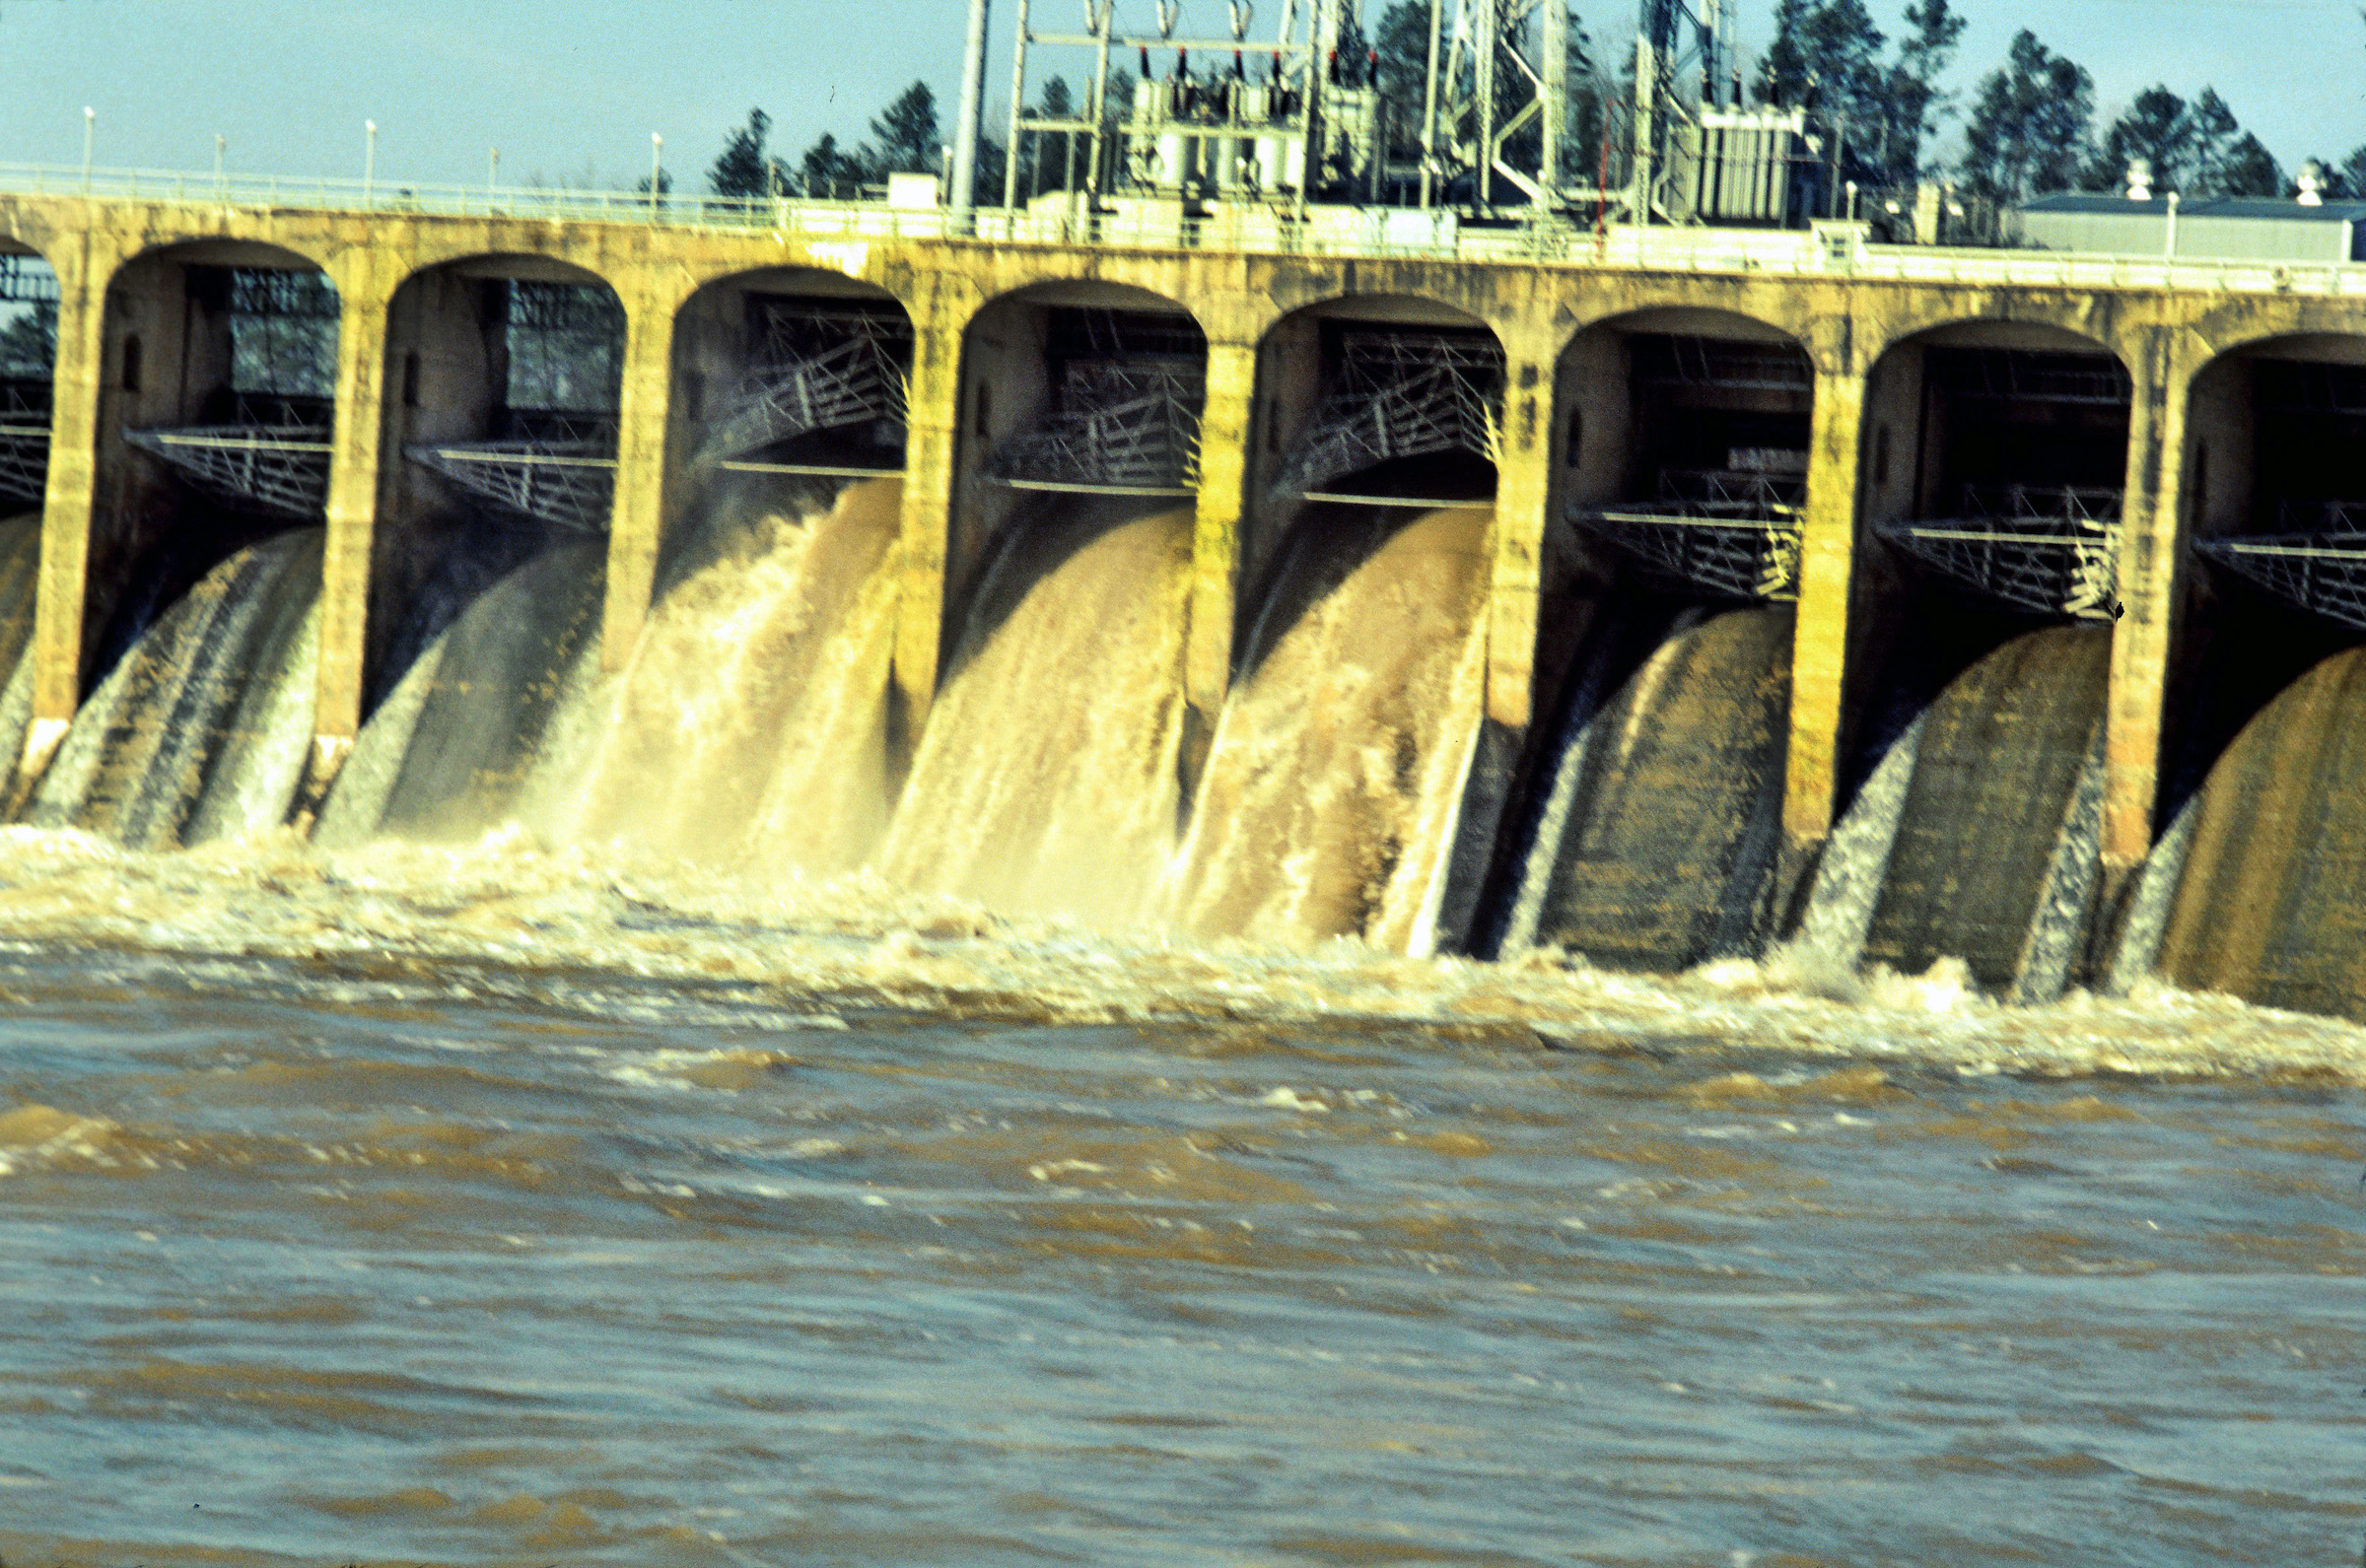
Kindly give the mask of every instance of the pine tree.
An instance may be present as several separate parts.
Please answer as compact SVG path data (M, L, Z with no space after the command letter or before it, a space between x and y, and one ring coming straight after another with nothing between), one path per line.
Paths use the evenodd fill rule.
M825 132L800 157L799 174L801 193L812 199L849 199L858 197L869 171L861 156L850 156L840 149L832 134Z
M1884 176L1888 184L1912 184L1925 172L1921 148L1936 131L1948 108L1949 97L1937 87L1966 27L1966 20L1950 8L1947 0L1911 0L1903 14L1909 30L1900 41L1897 62L1889 69L1886 102Z
M2021 30L2012 40L2006 64L1982 81L1966 129L1966 151L1961 170L1974 191L2003 202L2070 187L2087 154L2093 116L2093 82L2083 67L2049 50L2029 30Z
M1039 195L1055 186L1065 188L1073 132L1048 132L1032 138L1028 147L1029 164L1021 167L1022 186L1031 194ZM1045 81L1040 91L1039 111L1045 118L1064 119L1077 117L1077 107L1070 85L1056 74Z
M2187 187L2194 165L2194 124L2187 102L2165 85L2157 85L2138 94L2131 106L2111 125L2085 170L2082 182L2089 189L2106 192L2122 189L2131 161L2140 159L2148 163L2154 191L2163 192Z
M2189 110L2189 153L2192 163L2191 181L2195 193L2209 195L2234 194L2224 188L2229 174L2230 163L2240 145L2241 128L2230 108L2211 87L2205 86Z
M2213 194L2235 197L2275 197L2284 193L2286 186L2285 176L2273 157L2252 132L2244 132L2220 160L2214 171Z
M711 192L722 197L760 198L774 193L780 166L766 156L766 140L772 120L759 106L750 110L746 125L728 132L725 146L710 170L708 177Z
M938 169L941 150L938 112L934 94L924 81L916 81L870 123L873 144L872 160L878 172L931 172Z
M1387 109L1393 147L1403 156L1413 156L1420 149L1427 80L1428 12L1426 0L1399 0L1382 14L1373 38L1378 57L1376 73L1380 97Z

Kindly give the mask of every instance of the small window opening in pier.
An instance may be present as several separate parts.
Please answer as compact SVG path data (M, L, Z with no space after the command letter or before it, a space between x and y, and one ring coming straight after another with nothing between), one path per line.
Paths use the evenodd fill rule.
M1266 443L1268 451L1279 451L1282 445L1279 428L1280 405L1277 399L1269 402L1267 406L1266 435Z
M973 423L980 439L991 438L990 418L991 408L990 387L982 381L976 388L973 406Z
M684 375L682 388L684 417L692 421L703 419L703 397L704 383L701 375L694 372Z
M138 334L131 334L125 338L122 346L120 385L122 390L135 393L141 390L142 375L142 342Z
M1876 427L1873 471L1873 481L1876 488L1886 487L1889 480L1891 442L1890 428L1885 424Z
M2206 443L2197 443L2192 483L2187 509L2187 516L2193 517L2205 515L2208 500L2208 448Z
M420 404L420 379L421 358L418 351L412 350L404 356L401 389L401 403L405 408L417 408Z
M1571 409L1567 422L1565 458L1565 466L1574 468L1580 465L1583 424L1581 410Z

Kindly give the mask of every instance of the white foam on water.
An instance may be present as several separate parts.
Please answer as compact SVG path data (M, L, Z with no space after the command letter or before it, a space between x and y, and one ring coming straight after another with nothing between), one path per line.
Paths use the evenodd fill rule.
M258 984L248 959L275 960L282 983L330 992L392 963L398 983L659 1018L678 1007L711 1010L716 987L782 1016L865 1010L1045 1023L1245 1022L1278 1027L1437 1029L1522 1048L1757 1049L1987 1071L2188 1075L2316 1073L2366 1083L2366 1028L2140 982L2124 999L2074 991L2047 1005L2012 1006L1982 995L1959 961L1943 961L1914 977L1877 972L1843 984L1781 963L1726 960L1679 976L1619 975L1539 952L1507 964L1386 955L1360 943L1292 944L1100 936L1065 920L1001 919L957 898L907 893L869 873L819 880L728 877L587 852L543 849L515 829L461 845L374 844L327 852L284 832L174 853L127 851L77 833L0 828L0 942L28 952L65 946L172 953L179 979L231 989ZM664 983L619 995L604 983Z

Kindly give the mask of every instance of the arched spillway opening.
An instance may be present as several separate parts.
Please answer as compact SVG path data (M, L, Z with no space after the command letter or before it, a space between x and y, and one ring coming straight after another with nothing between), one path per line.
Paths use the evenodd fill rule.
M1860 520L1841 815L1801 918L1802 940L1825 959L1920 971L1941 958L1960 958L1983 988L2020 999L2046 999L2089 978L2105 778L2105 723L2132 382L2122 363L2100 344L2053 327L1970 321L1928 331L1890 347L1870 373L1860 458Z
M31 710L31 671L24 656L33 637L42 518L48 464L59 300L56 274L40 256L0 252L0 755L18 756Z
M428 838L470 834L509 817L575 684L595 666L614 474L626 318L614 289L590 271L545 257L498 253L444 262L406 278L389 302L365 660L365 724L321 815L319 830L333 840L386 828Z
M0 515L12 516L41 508L45 491L57 334L58 289L55 273L40 256L0 251Z
M2357 787L2366 726L2366 337L2309 333L2249 344L2212 359L2191 385L2181 490L2196 569L2186 574L2158 811L2159 840L2129 902L2114 978L2123 982L2151 968L2175 983L2315 1012L2366 1018L2366 987L2356 973L2356 910L2366 903L2366 803Z
M1166 919L1198 933L1304 942L1345 935L1415 953L1459 943L1463 934L1450 885L1484 716L1485 619L1504 373L1502 347L1482 321L1416 298L1363 297L1328 302L1283 318L1260 345L1238 570L1241 586L1232 686L1197 783L1187 835L1160 901ZM1492 833L1494 801L1470 817L1481 835Z
M1063 913L1106 923L1138 920L1171 850L1179 809L1185 716L1182 673L1207 342L1196 321L1170 301L1127 287L1081 283L1029 288L986 306L965 333L941 674L935 705L915 745L878 864L901 885L972 896L1006 909Z
M1511 952L1542 945L1566 946L1609 967L1663 970L1760 949L1774 932L1793 619L1814 382L1812 366L1799 342L1769 325L1720 311L1651 310L1592 325L1573 339L1560 369L1561 591L1548 598L1539 669L1559 672L1496 880L1485 946Z
M527 805L534 824L554 840L658 847L692 862L825 874L859 867L876 851L889 805L887 728L912 326L891 295L831 274L774 268L709 283L682 306L673 330L664 529L655 606L622 669L577 700L587 714L561 741L564 779Z
M183 843L273 826L288 815L309 746L340 306L334 286L313 261L277 248L239 241L206 241L150 251L123 265L106 289L97 454L83 611L85 702L24 810L31 822L96 831L140 846Z
M377 523L373 536L367 709L375 709L422 652L476 595L527 560L561 545L594 558L612 506L625 320L615 291L590 272L542 257L495 255L445 263L407 278L389 303Z

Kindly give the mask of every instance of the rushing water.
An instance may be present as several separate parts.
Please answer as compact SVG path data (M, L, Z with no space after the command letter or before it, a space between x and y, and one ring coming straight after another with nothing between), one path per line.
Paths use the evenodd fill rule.
M1538 837L1536 894L1511 962L1425 958L1482 726L1487 511L1338 513L1286 544L1189 802L1180 689L1191 516L1082 508L1014 533L959 611L942 690L891 816L887 723L898 490L883 481L823 504L753 484L714 494L624 669L601 670L599 544L545 549L459 612L387 686L311 841L284 827L308 738L319 536L295 533L241 551L155 622L85 706L24 826L0 828L0 1558L19 1563L1670 1563L2334 1562L2357 1550L2365 1030L2129 978L2123 996L2063 989L2090 862L2100 635L2046 632L2002 646L1903 728L1835 838L1796 941L1672 973L1613 973L1566 950L1580 923L1622 970L1734 951L1763 902L1788 619L1761 610L1687 624L1571 711ZM2208 947L2240 792L2337 791L2346 664L2271 706L2198 799L2195 869L2169 921L2170 973ZM32 533L0 534L0 657L14 636Z
M1243 674L1220 719L1165 906L1175 924L1202 934L1297 941L1353 935L1396 951L1428 952L1484 704L1487 509L1468 507L1407 515L1397 509L1337 509L1297 524L1250 632Z
M0 1356L0 1552L13 1562L2335 1562L2356 1552L2361 1302L2356 1169L2366 1119L2338 1078L2148 1080L2079 1071L2175 1035L2186 1051L2358 1059L2356 1030L2153 996L2133 1008L2001 1009L1940 984L1836 999L1730 967L1672 984L1533 967L1125 949L1041 929L919 939L924 910L800 912L796 931L514 852L134 856L20 834L0 924L42 939L0 964L12 1007L0 1083L0 1256L12 1308ZM146 917L198 941L310 955L208 960L58 948Z
M863 864L877 850L887 816L885 700L895 624L895 585L890 549L900 515L900 479L852 485L829 506L748 484L724 493L701 527L698 556L661 597L621 677L587 691L556 744L551 785L537 793L535 823L554 842L659 846L678 859L697 864L767 863L824 875Z
M1768 905L1779 829L1792 613L1786 606L1685 616L1613 693L1614 668L1588 668L1575 680L1506 943L1516 949L1554 941L1622 967L1663 970L1760 950L1771 922ZM1615 667L1626 637L1603 636L1594 662Z
M1176 509L1146 517L1111 514L1104 504L1082 504L1013 520L1009 539L973 596L880 856L883 873L902 886L977 897L999 908L1081 916L1107 925L1139 919L1170 852L1177 819L1185 608L1189 585L1192 513Z

